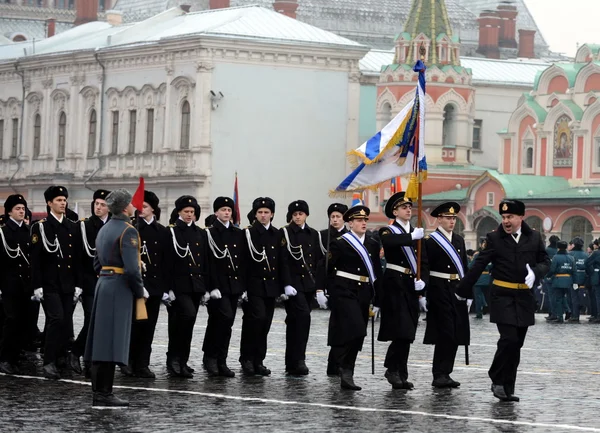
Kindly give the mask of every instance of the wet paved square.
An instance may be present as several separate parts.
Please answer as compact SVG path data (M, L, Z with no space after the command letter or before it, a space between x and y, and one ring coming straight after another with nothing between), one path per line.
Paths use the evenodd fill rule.
M516 391L521 398L521 403L503 403L492 397L487 370L493 357L497 336L495 325L489 323L487 316L482 320L471 320L470 366L464 365L464 350L460 348L453 378L463 385L457 390L436 390L431 387L431 361L434 347L421 344L426 322L421 322L409 361L409 378L415 385L414 391L392 390L384 377L383 360L388 343L375 343L376 372L371 376L371 341L370 334L356 364L355 380L364 390L354 393L340 389L338 378L328 378L325 373L328 350L326 343L328 311L313 310L311 336L307 353L307 364L311 371L309 377L286 377L284 365L285 337L285 310L277 308L270 336L270 348L265 363L273 372L270 377L243 377L237 361L242 311L238 310L228 364L236 371L235 379L209 378L201 368L202 342L207 316L205 308L200 310L196 327L190 364L197 371L193 380L167 378L165 367L167 337L166 312L163 307L157 328L151 367L157 374L157 379L151 380L124 377L117 371L115 382L117 395L130 399L131 407L125 410L91 410L91 384L79 375L55 383L38 377L41 362L31 363L24 377L0 376L0 432L96 431L164 432L231 431L332 431L493 432L600 431L600 375L599 344L600 326L587 324L584 316L581 324L550 325L538 314L536 326L530 328L523 350ZM82 311L78 306L75 317L76 331L82 324Z

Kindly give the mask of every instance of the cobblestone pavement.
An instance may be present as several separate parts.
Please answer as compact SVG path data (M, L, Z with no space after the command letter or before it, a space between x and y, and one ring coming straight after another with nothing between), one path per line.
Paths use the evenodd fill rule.
M286 376L284 370L285 329L283 309L277 309L270 337L270 348L265 364L274 371L270 377L243 377L237 363L242 311L238 311L228 364L238 373L234 379L208 378L201 368L201 347L207 316L204 308L198 316L190 365L196 369L195 378L190 380L168 378L165 369L167 316L164 308L159 319L151 367L157 374L157 380L127 378L116 372L117 394L129 399L132 406L126 411L91 410L91 390L88 381L76 375L58 382L52 382L39 377L40 360L30 364L28 376L14 377L0 376L0 432L95 431L121 431L144 432L167 431L339 431L352 429L358 431L460 432L523 432L600 431L600 368L598 362L600 326L587 324L584 316L581 324L550 325L538 314L536 326L530 328L523 351L516 392L521 398L521 403L502 403L492 397L487 370L493 357L497 336L496 327L487 320L472 320L472 342L469 367L465 365L463 348L459 348L459 354L453 378L463 383L458 390L436 390L431 387L431 361L434 347L421 344L425 327L422 321L409 361L410 380L416 385L414 391L392 390L383 376L383 360L388 343L375 343L375 375L371 375L371 343L370 334L356 366L355 380L364 390L354 393L340 389L338 378L328 378L325 373L328 349L326 345L328 311L313 310L311 336L307 353L307 364L311 371L309 376L298 378ZM78 306L75 318L76 330L81 326L82 312Z

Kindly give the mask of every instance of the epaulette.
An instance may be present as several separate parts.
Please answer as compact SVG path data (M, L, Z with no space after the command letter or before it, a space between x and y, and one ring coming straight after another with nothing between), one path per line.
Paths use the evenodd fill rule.
M427 241L430 237L430 235L426 235L425 238Z
M175 224L169 224L168 228L169 227L175 227Z
M42 223L46 222L46 218L42 218L41 220L38 220L33 223L32 226L36 224Z
M342 240L342 236L340 236L335 239L337 240Z

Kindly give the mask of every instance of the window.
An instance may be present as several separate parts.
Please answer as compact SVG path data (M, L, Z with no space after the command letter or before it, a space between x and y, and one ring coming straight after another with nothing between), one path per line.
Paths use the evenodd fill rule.
M58 150L57 159L64 159L65 155L66 139L66 125L67 121L66 114L62 111L59 117L59 125L58 132L59 130L58 143Z
M181 120L181 140L180 147L183 151L189 149L190 133L190 105L188 101L184 101L181 111L182 115Z
M481 150L481 134L482 120L480 119L475 119L473 129L473 135L472 148L477 150Z
M456 121L455 112L455 107L451 104L447 104L444 108L443 133L443 137L442 142L444 147L453 146L456 144L455 139L455 119Z
M129 110L129 134L128 149L128 153L132 154L135 153L135 140L136 136L137 116L137 110Z
M40 154L41 142L41 118L40 114L36 114L34 119L34 123L33 146L33 158L38 158Z
M152 152L153 148L154 123L154 109L147 109L147 113L146 134L146 152Z
M2 119L0 119L0 159L3 159L4 137L4 120Z
M12 141L10 157L12 158L16 158L17 156L18 147L19 129L19 120L17 119L12 119Z
M524 151L523 156L523 172L533 172L534 164L534 153L533 140L529 139L523 141L523 147Z
M600 137L596 137L595 140L596 158L596 168L600 169Z
M118 148L119 123L119 111L113 111L112 114L112 131L111 150L111 154L117 154Z
M89 122L88 143L88 157L93 157L95 152L96 144L96 128L97 126L96 111L92 110L90 114Z
M487 206L495 206L495 194L492 192L488 192L487 195Z
M579 216L575 216L568 219L563 225L561 230L561 234L560 238L564 240L569 241L575 237L580 237L584 239L585 245L587 245L592 242L593 238L592 232L593 228L591 223L585 217Z
M526 150L526 168L533 168L533 149L532 147L528 147Z

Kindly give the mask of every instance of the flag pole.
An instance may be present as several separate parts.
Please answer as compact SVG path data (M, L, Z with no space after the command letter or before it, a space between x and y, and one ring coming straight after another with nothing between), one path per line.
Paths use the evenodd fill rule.
M415 145L415 160L418 186L417 205L417 227L421 227L422 203L422 186L421 171L419 165L418 159L420 143L420 136L423 132L420 127L421 122L419 120L418 132L419 136L417 138ZM421 280L421 261L422 241L420 238L417 242L417 279ZM426 51L425 47L421 44L420 51L420 59L424 64ZM419 116L423 114L422 107L420 107ZM425 72L419 72L420 74Z

